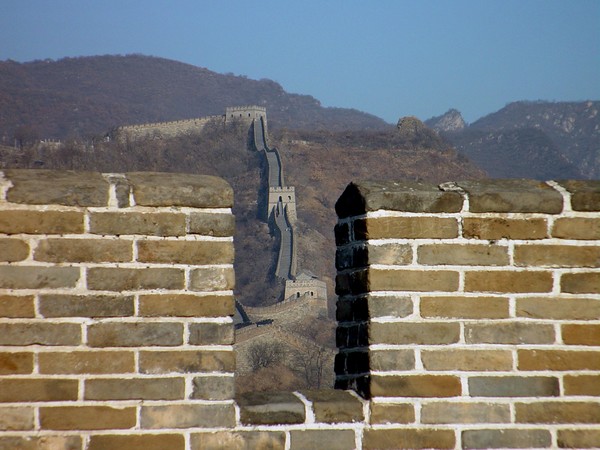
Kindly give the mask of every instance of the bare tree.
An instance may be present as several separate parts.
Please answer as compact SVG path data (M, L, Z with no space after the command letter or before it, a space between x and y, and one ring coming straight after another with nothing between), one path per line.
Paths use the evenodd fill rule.
M304 380L308 388L321 388L327 363L329 358L329 353L327 349L319 345L309 345L302 351L297 351L294 356L297 363L295 369L295 370Z
M284 347L279 343L275 342L265 342L263 343L255 343L250 346L247 351L247 357L251 368L254 371L281 363L284 359L285 355Z

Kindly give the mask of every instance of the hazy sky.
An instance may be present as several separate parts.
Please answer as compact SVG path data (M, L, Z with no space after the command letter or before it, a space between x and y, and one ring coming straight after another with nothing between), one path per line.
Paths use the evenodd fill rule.
M360 0L163 0L0 0L0 60L12 59L21 62L39 59L94 55L139 53L177 60L222 73L230 72L254 79L267 78L278 81L287 92L313 95L325 106L350 107L374 114L394 124L400 116L415 115L422 119L441 114L450 108L458 108L467 121L471 122L516 100L554 100L561 101L600 100L600 0Z

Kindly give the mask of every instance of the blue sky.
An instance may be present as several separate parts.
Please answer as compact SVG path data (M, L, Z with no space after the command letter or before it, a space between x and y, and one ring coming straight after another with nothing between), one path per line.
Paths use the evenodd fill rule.
M287 92L313 95L325 106L350 107L374 114L394 124L401 116L414 115L422 119L441 114L450 108L458 108L469 123L516 100L540 100L563 101L600 100L600 0L371 0L297 0L244 0L0 0L0 60L12 59L21 62L39 59L95 55L140 53L181 61L222 73L229 72L255 79L268 78L279 82Z

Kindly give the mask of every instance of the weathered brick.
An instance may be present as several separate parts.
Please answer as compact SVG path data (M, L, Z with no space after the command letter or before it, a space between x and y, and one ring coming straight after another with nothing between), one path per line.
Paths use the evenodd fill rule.
M108 322L104 323L96 323L88 326L88 345L92 347L127 347L150 346L173 346L182 345L183 341L183 325L179 323L171 323L167 322L155 323L139 323Z
M27 258L29 254L29 245L25 242L19 239L0 238L0 257L2 261L9 262L14 262L21 261Z
M568 396L572 395L581 396L596 396L600 397L600 375L565 375L563 380L564 384L564 393Z
M563 429L558 431L557 436L557 443L560 448L575 448L579 449L588 448L600 448L600 429Z
M166 213L162 212L158 213L144 212L90 212L90 232L95 234L108 235L142 235L165 236L183 236L186 232L186 215L179 213Z
M456 343L459 339L460 328L458 323L434 322L421 323L403 322L391 323L393 322L386 322L382 323L371 323L369 326L369 342L372 344L403 344L434 345Z
M95 267L88 269L87 285L89 289L97 290L118 291L124 291L146 289L184 289L184 273L182 269L170 268L149 268L135 269L104 267Z
M41 294L39 297L39 308L41 315L48 318L51 317L117 317L132 316L134 313L134 300L133 296L108 295L79 295L57 294Z
M510 423L511 419L510 410L510 406L507 404L460 402L435 402L422 405L421 412L421 422L427 424L468 424L491 423Z
M11 294L4 295L0 294L0 317L7 318L31 318L35 317L34 297L30 295L9 295Z
M184 400L185 390L184 378L143 378L121 379L89 379L85 381L85 400Z
M311 450L322 447L323 443L327 443L327 448L331 450L345 450L355 448L355 434L354 430L292 430L290 433L290 450Z
M124 262L131 261L133 253L132 241L122 240L92 239L64 239L53 238L41 240L35 250L34 259L38 261L51 262Z
M567 217L556 219L551 230L552 237L567 239L590 240L600 240L600 220L596 218Z
M551 292L553 284L552 273L543 271L513 271L489 270L480 272L471 271L465 272L465 291L474 292L522 293Z
M0 288L9 289L32 289L55 288L71 288L76 286L80 276L80 269L75 267L54 267L32 266L0 266Z
M181 434L150 434L142 435L127 434L125 435L91 435L87 450L113 450L117 449L138 450L184 450L185 446L184 436Z
M0 233L11 234L55 234L82 233L84 230L84 216L82 212L76 211L40 211L18 210L4 210L0 212Z
M368 261L371 264L376 264L399 265L410 264L412 261L412 250L409 244L394 244L374 245L370 243L367 245Z
M568 424L585 423L591 423L596 424L600 423L600 403L591 401L590 402L554 401L543 401L545 402L523 403L515 403L516 423L564 423Z
M428 297L422 296L420 299L420 311L421 317L428 318L447 318L470 319L500 319L509 317L509 300L505 297L470 297L454 296Z
M169 405L143 406L141 413L141 427L145 429L186 428L200 427L207 428L232 428L235 424L235 412L233 404L183 404L181 405Z
M33 372L33 353L19 352L0 352L0 375L29 374Z
M587 273L566 273L561 276L561 291L568 293L591 293L596 294L600 293L600 272L591 272Z
M445 270L391 270L369 269L368 273L369 291L429 291L456 291L458 288L459 277L458 272Z
M285 450L285 435L283 431L240 431L236 432L230 431L216 431L218 432L195 433L191 434L191 445L190 450L216 450L220 449L237 450L253 450L258 449Z
M193 378L193 390L191 398L195 399L210 400L226 400L234 398L234 378L231 376L203 376Z
M0 407L0 430L4 431L27 430L32 430L34 427L34 408L26 407ZM0 437L0 448L2 448L2 442Z
M563 342L569 345L581 345L600 346L600 325L594 324L565 324L561 326Z
M33 345L37 344L42 345L80 345L82 337L81 330L81 325L68 323L52 323L37 322L33 323L0 323L0 345Z
M0 379L0 402L38 402L61 401L71 401L77 399L78 391L78 380L50 379L30 379L16 378L14 379Z
M463 237L470 238L491 240L508 239L543 239L547 237L547 220L542 218L520 219L468 217L463 219Z
M218 213L194 212L190 214L189 233L196 234L219 237L224 237L233 236L235 232L235 219L232 214Z
M461 385L460 380L457 376L443 375L421 375L393 376L371 375L371 395L375 397L453 397L461 395Z
M82 447L82 438L79 436L41 436L37 437L27 436L25 437L0 437L0 450L80 450Z
M380 217L365 219L364 234L359 227L360 221L355 221L355 239L361 238L365 240L392 238L398 238L415 239L424 238L435 239L454 238L458 236L458 223L456 219L452 218L428 217Z
M230 345L234 343L234 331L233 324L229 323L194 323L189 325L189 345Z
M517 316L522 317L557 320L593 320L600 317L600 300L589 298L562 298L558 297L548 298L543 297L539 298L517 298L516 309Z
M462 432L462 436L463 448L479 448L483 449L496 448L543 448L550 447L552 442L551 435L549 430L526 429L482 429L478 430L466 430Z
M73 352L42 352L38 355L39 363L39 371L43 374L106 374L131 373L135 371L134 353L123 351L75 351Z
M155 263L190 264L194 265L217 264L229 264L233 263L233 243L226 241L190 241L168 240L145 240L137 242L138 253L137 260L142 262Z
M469 392L471 396L493 397L538 397L559 396L559 383L558 378L554 377L532 376L510 376L490 377L473 377L469 378Z
M191 271L190 278L190 289L197 291L208 291L231 290L235 288L235 279L234 272L232 267L208 267L204 268L198 268Z
M495 245L445 244L433 244L421 245L418 249L418 261L420 264L437 265L473 265L496 266L507 265L509 261L508 254L508 247Z
M361 402L358 398L347 391L335 390L308 390L300 392L312 403L313 412L317 423L323 423L361 422L364 418L363 411L363 406Z
M549 324L533 324L525 322L512 322L508 323L476 324L469 323L465 325L465 334L466 342L470 344L486 343L497 344L550 344L555 342L555 333L553 325Z
M596 267L600 266L600 247L588 246L558 245L515 245L514 257L515 265L520 266L568 267Z
M250 392L239 395L236 400L240 410L240 420L243 425L258 425L289 424L304 423L305 419L305 410L304 405L301 400L290 392Z
M370 424L404 424L413 423L415 419L414 405L405 403L381 403L374 401L370 401Z
M139 302L139 314L142 316L170 316L193 317L210 317L233 316L235 307L233 295L204 295L182 294L152 294L150 295L140 295Z
M579 370L600 370L600 362L599 353L594 351L556 350L518 350L518 370L549 370L556 371Z
M451 449L455 448L455 436L453 430L431 429L408 429L404 428L400 429L386 428L381 429L367 429L364 431L363 444L363 449L367 450L372 449L376 449L380 450L387 449L398 449L400 444L401 448L419 449L425 449L429 448L442 449Z
M141 351L139 355L139 360L140 372L153 374L174 373L213 372L233 372L235 369L235 353L232 351L190 351L178 350L176 351Z
M366 299L368 303L367 305L369 318L374 318L388 316L402 318L412 314L413 312L413 300L408 296L389 296L387 295L383 297L373 296L367 296Z
M41 407L39 412L41 428L52 430L92 430L115 429L126 429L133 428L136 424L136 407L114 408L106 406L62 406L60 407Z
M508 350L492 350L476 349L472 350L462 349L446 349L444 350L423 350L421 353L422 362L425 369L434 371L439 370L481 371L491 371L512 370L512 353Z
M369 351L370 366L371 370L382 371L388 371L411 370L415 368L415 359L413 350L382 350L381 351L373 350Z
M571 194L571 205L573 210L578 211L600 211L600 182L597 180L569 180L567 181L560 181L560 184L568 190Z

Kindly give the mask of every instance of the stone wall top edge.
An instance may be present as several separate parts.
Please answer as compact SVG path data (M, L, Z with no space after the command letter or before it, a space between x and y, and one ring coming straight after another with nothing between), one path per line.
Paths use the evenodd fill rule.
M215 119L221 119L225 116L221 115L215 115L199 117L196 118L182 119L171 121L164 121L160 122L146 123L126 125L118 127L118 130L126 131L151 128L162 127L173 125L190 124L194 124L198 122L204 122Z

